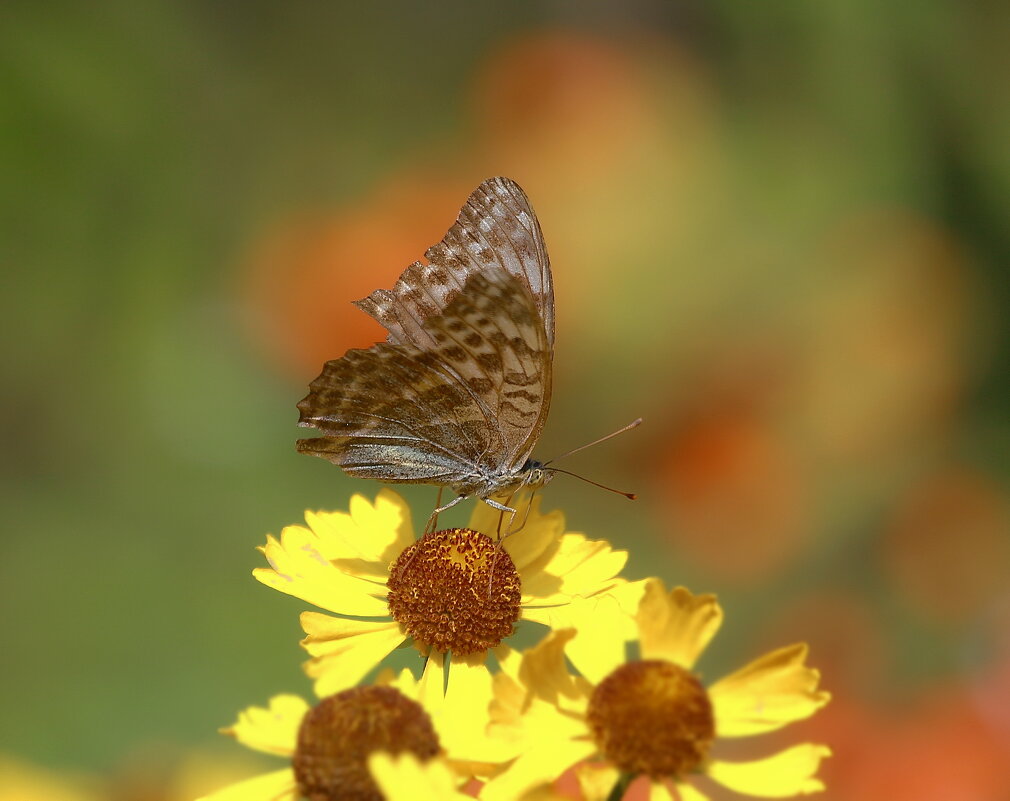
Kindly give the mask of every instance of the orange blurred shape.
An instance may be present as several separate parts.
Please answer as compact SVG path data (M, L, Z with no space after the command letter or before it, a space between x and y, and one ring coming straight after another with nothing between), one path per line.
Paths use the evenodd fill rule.
M1004 588L1004 594L976 618L977 640L969 645L972 651L982 656L985 664L970 676L969 689L977 714L993 728L1010 748L1010 586Z
M875 801L948 801L955 798L970 801L1004 801L1010 797L1010 772L1007 768L1010 751L975 714L958 688L934 688L924 696L918 708L889 725L863 733L861 757L847 776L835 776L836 786L850 788L845 798Z
M709 195L703 189L717 185L712 164L719 139L715 95L704 65L673 39L657 34L608 32L597 36L573 30L554 29L525 33L494 50L475 74L471 107L478 127L471 143L471 158L488 172L509 174L528 189L544 227L557 281L559 330L582 328L581 341L607 330L603 342L614 340L606 326L600 326L600 316L613 317L616 302L622 306L636 302L635 288L647 281L669 281L664 256L668 244L695 230ZM622 280L615 281L615 265Z
M783 568L804 542L806 485L794 452L768 422L751 412L734 410L706 410L684 424L667 444L658 476L671 526L671 536L688 555L709 570L736 580L756 580Z
M810 719L763 738L763 751L742 749L732 758L743 759L765 755L800 742L825 742L832 750L832 757L824 762L819 773L827 787L823 801L1010 801L1007 762L1010 757L1010 740L1000 739L973 709L960 684L953 682L924 688L905 704L883 696L873 700L843 691L836 693L830 704Z
M972 315L978 310L963 256L950 236L933 221L900 212L883 211L843 220L812 257L823 277L816 285L819 291L808 299L809 336L804 339L809 367L802 420L807 426L807 436L821 458L879 472L892 462L915 460L952 418L970 360Z
M566 165L594 175L620 161L644 129L655 130L655 104L649 90L647 72L628 50L609 40L560 30L535 33L513 40L493 54L476 78L473 107L481 131L478 142L507 162L528 165L530 169Z
M884 566L901 595L923 613L940 620L958 622L976 613L1010 587L1010 506L1000 487L990 478L969 468L950 467L920 481L901 500L881 541L881 549Z
M378 288L390 288L405 267L423 256L425 249L442 238L473 186L452 178L412 174L395 178L341 212L306 214L282 225L258 242L242 279L259 338L267 352L292 373L308 381L319 372L324 362L342 356L347 349L366 347L385 338L382 326L349 304Z

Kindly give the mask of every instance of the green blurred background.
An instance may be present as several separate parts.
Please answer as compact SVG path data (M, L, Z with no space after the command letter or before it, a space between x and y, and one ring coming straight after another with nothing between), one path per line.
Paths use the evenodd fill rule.
M297 614L305 605L256 584L257 545L310 508L345 508L351 493L379 490L294 451L296 404L323 361L382 336L349 302L385 285L443 234L469 191L488 175L507 174L526 188L540 217L554 265L558 310L554 407L538 453L547 458L644 415L644 427L572 459L567 467L641 495L635 505L562 476L548 488L546 505L565 509L570 527L629 549L629 577L654 575L722 596L728 622L701 668L712 677L767 648L804 638L836 701L816 719L788 733L831 743L827 799L1006 800L1010 731L1010 511L1007 494L1010 127L1008 5L988 2L688 2L625 3L4 3L0 36L2 202L3 531L0 548L0 751L45 770L87 772L101 796L130 801L183 798L178 772L237 752L214 733L242 707L282 690L304 692ZM406 492L423 521L435 494L420 487Z

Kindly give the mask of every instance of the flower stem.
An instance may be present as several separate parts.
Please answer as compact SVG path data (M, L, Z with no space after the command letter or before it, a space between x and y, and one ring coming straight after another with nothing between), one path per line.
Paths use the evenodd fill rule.
M634 777L632 774L622 772L619 776L615 784L607 797L606 801L621 801L625 793Z

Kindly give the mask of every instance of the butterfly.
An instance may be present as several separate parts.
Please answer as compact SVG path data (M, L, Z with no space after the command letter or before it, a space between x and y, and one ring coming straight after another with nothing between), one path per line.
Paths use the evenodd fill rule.
M554 290L548 255L538 220L523 190L510 179L498 177L485 180L469 197L443 239L424 253L427 262L415 262L405 269L391 290L380 289L354 304L378 321L389 332L386 340L366 349L351 349L341 358L329 361L298 405L300 426L318 429L322 436L297 441L297 451L327 459L351 475L391 483L424 483L452 489L458 496L432 515L473 496L500 510L515 513L508 500L519 488L544 486L553 474L531 456L545 423L550 405L554 338Z

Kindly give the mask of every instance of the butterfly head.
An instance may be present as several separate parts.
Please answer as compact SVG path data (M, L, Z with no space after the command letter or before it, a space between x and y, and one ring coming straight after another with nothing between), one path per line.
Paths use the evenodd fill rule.
M553 476L553 471L546 469L544 463L531 459L527 459L522 469L521 474L523 478L522 485L537 488L544 486L552 480Z

